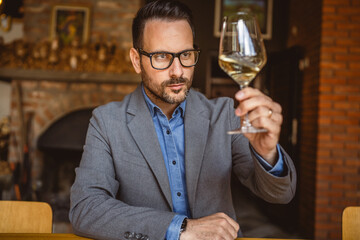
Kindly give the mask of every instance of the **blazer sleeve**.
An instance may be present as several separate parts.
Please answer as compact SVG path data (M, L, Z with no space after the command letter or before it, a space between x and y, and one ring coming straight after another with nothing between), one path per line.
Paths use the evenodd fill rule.
M98 110L96 108L90 121L83 153L80 165L76 170L76 178L71 190L71 203L69 217L75 233L79 235L96 239L165 239L165 235L168 227L176 213L166 211L160 211L152 208L131 206L117 199L116 197L118 190L121 186L117 180L110 146L106 131L106 127Z
M285 174L281 177L274 176L274 175L267 172L250 149L250 144L246 137L241 134L232 135L232 147L233 171L243 185L250 189L257 196L271 203L287 203L291 201L295 194L296 188L296 171L292 160L282 147L280 147L283 157ZM231 122L232 129L239 128L239 119L235 116L233 107L230 103L229 118Z

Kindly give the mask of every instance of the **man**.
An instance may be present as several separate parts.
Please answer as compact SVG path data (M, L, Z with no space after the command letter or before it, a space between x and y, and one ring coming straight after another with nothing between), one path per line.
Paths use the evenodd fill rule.
M199 52L194 43L194 29L190 10L178 1L159 0L145 5L137 14L133 22L133 47L130 51L130 57L136 72L142 76L142 84L132 93L125 97L123 101L110 103L95 109L91 118L82 159L80 165L76 170L76 179L71 191L71 204L70 217L75 233L89 237L101 239L168 239L172 240L203 239L234 239L241 234L233 206L230 186L231 172L235 174L244 185L261 198L274 203L288 203L294 195L296 182L295 171L291 158L277 145L282 121L281 107L259 91L251 88L240 91L235 96L240 103L238 108L234 111L232 99L226 98L209 100L199 93L191 89L195 64L198 59ZM240 135L228 135L226 131L240 127L239 120L235 113L240 117L248 113L253 126L268 129L267 133Z

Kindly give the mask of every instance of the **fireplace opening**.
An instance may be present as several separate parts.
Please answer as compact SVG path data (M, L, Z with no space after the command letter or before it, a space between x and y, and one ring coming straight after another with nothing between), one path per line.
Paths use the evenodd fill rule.
M65 223L69 223L68 214L70 207L70 190L75 178L75 168L79 165L85 141L87 129L93 108L88 108L71 112L56 121L39 136L37 144L38 148L43 154L43 169L36 193L38 199L49 203L53 210L54 225L58 222Z

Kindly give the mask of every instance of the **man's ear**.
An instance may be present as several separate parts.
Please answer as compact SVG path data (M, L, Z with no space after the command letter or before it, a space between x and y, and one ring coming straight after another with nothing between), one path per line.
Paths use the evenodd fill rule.
M138 52L135 48L131 48L129 54L130 54L130 58L133 66L137 74L141 73L140 60L140 56Z

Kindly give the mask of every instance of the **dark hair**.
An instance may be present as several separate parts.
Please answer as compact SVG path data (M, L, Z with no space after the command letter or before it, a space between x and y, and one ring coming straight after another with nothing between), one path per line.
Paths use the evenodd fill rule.
M154 19L174 21L177 20L186 20L189 24L192 30L193 36L193 40L195 40L195 31L193 21L192 13L190 9L184 4L178 1L172 0L157 0L148 3L141 8L139 10L133 20L132 28L133 44L133 48L142 48L143 42L143 34L146 22Z

